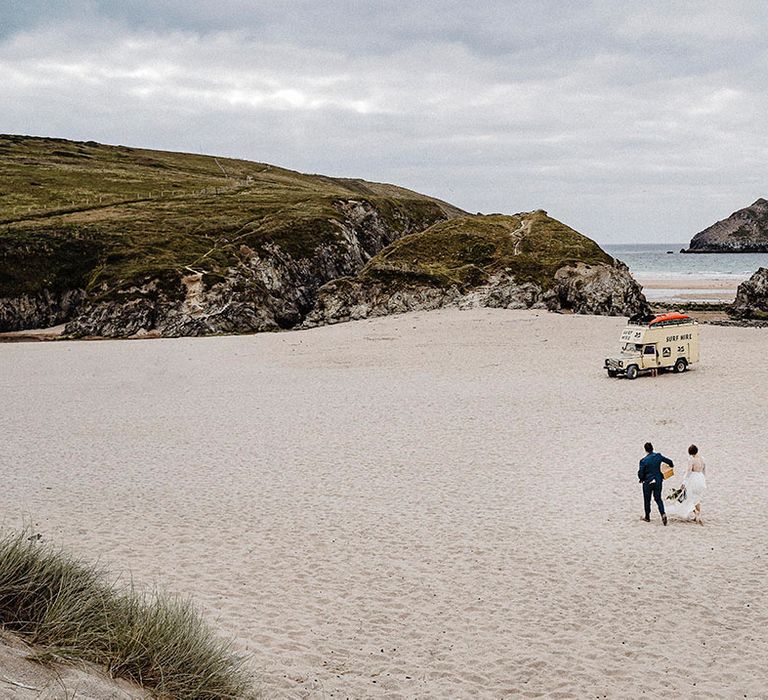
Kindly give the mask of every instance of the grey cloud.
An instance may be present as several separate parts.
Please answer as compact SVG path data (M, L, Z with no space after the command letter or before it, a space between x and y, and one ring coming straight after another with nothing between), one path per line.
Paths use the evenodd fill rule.
M464 2L285 2L153 3L136 0L122 3L79 2L45 12L42 2L16 3L15 28L6 22L0 49L5 98L0 109L0 130L245 157L306 171L391 181L442 197L472 211L517 211L540 207L600 240L681 240L762 194L768 145L764 83L767 60L761 39L768 25L762 5L746 1L724 13L716 3L699 3L696 16L664 3L489 2L475 8Z

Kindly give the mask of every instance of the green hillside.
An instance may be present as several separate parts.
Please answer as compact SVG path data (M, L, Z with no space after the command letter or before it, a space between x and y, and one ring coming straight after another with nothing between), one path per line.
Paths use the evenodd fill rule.
M462 216L434 225L425 231L401 238L376 255L358 275L361 280L376 280L405 285L413 282L444 286L456 285L465 289L483 283L494 273L505 271L513 275L518 282L534 282L546 289L553 285L555 272L565 265L580 262L590 264L612 264L612 258L593 241L541 211L515 215Z
M335 205L340 200L364 200L375 206L381 217L399 231L407 220L409 230L421 230L439 218L460 213L457 208L402 188L362 181L302 174L266 164L208 156L166 152L26 136L0 135L0 298L77 288L112 291L145 279L176 280L184 270L202 271L211 282L246 252L278 248L294 259L310 258L319 245L336 245L342 216Z

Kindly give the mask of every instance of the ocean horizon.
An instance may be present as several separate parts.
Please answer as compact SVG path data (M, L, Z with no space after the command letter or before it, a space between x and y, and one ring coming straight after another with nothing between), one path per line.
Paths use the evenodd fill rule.
M768 267L768 254L732 253L683 254L680 250L688 247L688 243L680 242L647 244L603 244L603 249L613 257L625 263L633 275L642 286L647 299L651 301L728 303L734 300L737 286L761 267Z
M603 249L609 254L627 264L632 274L641 278L670 279L692 276L703 278L732 280L738 282L747 279L760 267L768 267L768 253L723 253L689 254L680 253L680 249L687 248L689 244L685 242L671 242L667 243L643 244L626 243L622 244L603 244Z

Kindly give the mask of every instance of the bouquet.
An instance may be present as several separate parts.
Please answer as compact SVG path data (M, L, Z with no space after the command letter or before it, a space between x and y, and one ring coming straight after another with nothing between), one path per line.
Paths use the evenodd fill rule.
M685 486L681 484L681 486L673 490L666 496L667 500L675 500L682 503L685 499Z

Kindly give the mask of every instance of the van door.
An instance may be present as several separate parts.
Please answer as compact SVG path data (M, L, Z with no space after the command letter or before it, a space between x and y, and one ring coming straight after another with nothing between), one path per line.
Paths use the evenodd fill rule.
M658 368L658 356L657 349L655 344L648 344L643 346L642 357L642 368L647 369Z

